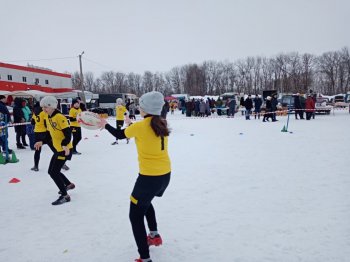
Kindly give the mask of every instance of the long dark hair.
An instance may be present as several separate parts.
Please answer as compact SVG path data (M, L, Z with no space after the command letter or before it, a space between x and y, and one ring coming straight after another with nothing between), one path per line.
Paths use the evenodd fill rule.
M167 125L167 121L161 117L159 116L153 115L150 124L152 128L156 135L156 136L161 137L169 136L170 132L170 131Z

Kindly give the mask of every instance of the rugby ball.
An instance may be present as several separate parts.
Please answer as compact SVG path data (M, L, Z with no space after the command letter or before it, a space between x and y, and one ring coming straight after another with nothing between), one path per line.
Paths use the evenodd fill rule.
M99 127L98 125L101 120L99 115L95 113L88 111L82 111L84 112L80 112L77 116L77 121L81 126L81 127L92 130L96 130L100 128Z

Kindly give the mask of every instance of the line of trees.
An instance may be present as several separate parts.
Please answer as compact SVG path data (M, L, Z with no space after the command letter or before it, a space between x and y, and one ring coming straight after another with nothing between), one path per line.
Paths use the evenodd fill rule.
M84 88L95 93L133 93L139 96L146 92L154 90L159 91L166 95L177 93L186 93L192 95L217 95L227 92L233 92L249 94L261 93L265 90L275 89L283 93L306 93L311 89L322 94L333 95L339 93L345 93L350 90L350 58L348 46L338 51L326 52L319 56L295 53L281 54L271 58L261 57L250 57L232 62L205 61L201 64L190 64L172 68L169 72L161 73L154 73L147 71L142 74L115 72L111 71L102 73L99 78L95 78L92 72L84 72ZM80 74L76 71L72 76L73 88L80 89Z

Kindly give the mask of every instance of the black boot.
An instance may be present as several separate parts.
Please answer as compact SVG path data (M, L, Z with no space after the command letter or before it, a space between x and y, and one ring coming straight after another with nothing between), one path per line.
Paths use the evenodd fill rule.
M17 143L17 149L26 149L26 147L25 147L21 144Z

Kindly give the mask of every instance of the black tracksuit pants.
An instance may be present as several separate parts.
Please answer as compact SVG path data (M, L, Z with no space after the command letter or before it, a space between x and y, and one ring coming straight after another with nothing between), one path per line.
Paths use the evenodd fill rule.
M61 152L55 152L52 157L49 166L48 173L51 177L61 192L63 196L67 195L66 186L70 184L71 183L68 179L61 171L62 166L65 164L66 160L70 160L72 155L70 151L70 155L66 156L64 155L64 151Z
M49 146L53 153L54 152L56 151L52 144L51 137L46 133L48 132L35 132L34 134L35 138L35 142L42 141L44 146L44 144L47 144ZM35 150L34 157L34 164L37 168L38 167L40 159L41 152L41 148L40 146L39 150Z
M73 142L72 140L73 149L71 150L76 151L76 147L80 141L81 141L82 137L81 127L77 127L73 126L75 127L71 127L72 137L73 135Z
M121 130L124 124L124 120L116 120L116 128L117 130ZM116 140L117 141L118 141L117 137Z
M167 172L167 174L159 176L151 176L139 175L135 184L131 197L130 209L129 216L131 223L134 236L138 249L141 258L145 259L150 257L149 252L149 247L147 241L147 235L144 221L144 217L146 217L147 223L150 231L157 231L157 225L155 211L153 206L151 202L155 196L161 197L166 189L170 181L171 174Z

